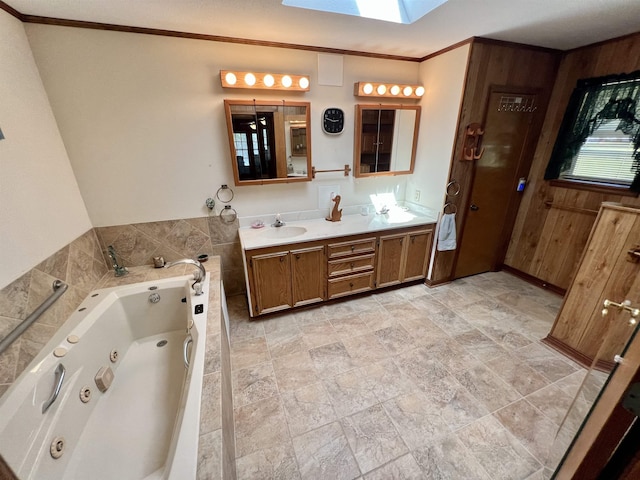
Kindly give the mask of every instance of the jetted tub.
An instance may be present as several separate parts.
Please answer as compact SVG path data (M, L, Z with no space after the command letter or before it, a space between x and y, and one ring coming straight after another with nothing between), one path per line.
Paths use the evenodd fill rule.
M195 296L192 287L193 275L183 276L94 291L89 295L0 400L0 453L20 479L188 479L196 477L202 376L204 366L209 278L207 273L203 295ZM42 408L54 390L58 364L64 364L66 373L58 398L43 415ZM95 376L104 367L111 367L114 380L104 393L99 389ZM53 352L59 348L67 352L61 357L56 357ZM106 373L101 384L109 383Z

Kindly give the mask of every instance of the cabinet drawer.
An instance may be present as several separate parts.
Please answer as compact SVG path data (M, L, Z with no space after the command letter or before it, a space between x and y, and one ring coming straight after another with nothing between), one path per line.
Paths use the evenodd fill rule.
M355 255L366 254L375 252L375 247L376 237L359 240L337 243L328 244L328 253L330 259L343 257L351 255Z
M361 256L353 257L346 259L333 260L328 262L328 268L329 276L332 277L348 274L368 271L374 269L374 262L375 254L370 254Z
M330 299L352 294L366 291L374 288L374 272L369 272L333 279L328 279L328 295Z

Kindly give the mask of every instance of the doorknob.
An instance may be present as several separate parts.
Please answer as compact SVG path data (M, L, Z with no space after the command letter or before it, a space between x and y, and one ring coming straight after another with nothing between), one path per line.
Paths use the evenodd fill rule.
M472 211L476 211L479 210L479 207L476 205L472 203L470 206L470 208Z

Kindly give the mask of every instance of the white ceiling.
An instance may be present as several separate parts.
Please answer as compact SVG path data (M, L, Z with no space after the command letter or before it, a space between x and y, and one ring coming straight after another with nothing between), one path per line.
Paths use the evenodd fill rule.
M640 0L450 0L414 23L406 25L284 6L280 0L3 0L22 14L132 26L153 28L265 41L420 58L473 36L479 36L565 50L635 32L640 30Z

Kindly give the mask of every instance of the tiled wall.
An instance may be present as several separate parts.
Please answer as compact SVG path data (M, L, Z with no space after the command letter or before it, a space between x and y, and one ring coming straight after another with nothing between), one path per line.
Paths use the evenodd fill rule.
M120 263L128 266L151 265L153 256L162 256L167 262L183 258L196 258L199 254L219 255L222 260L223 281L227 295L239 294L245 292L244 273L241 249L239 241L237 219L232 223L226 223L218 216L132 224L119 226L99 227L95 228L102 251L106 253L107 246L113 245ZM105 257L106 264L111 265L110 259Z
M0 290L0 338L3 338L42 303L53 292L52 287L54 280L59 279L67 283L70 287L59 299L0 356L0 395L2 395L76 308L108 270L104 260L93 228L7 286Z
M217 216L97 228L92 229L4 288L0 290L0 339L4 337L41 304L52 292L53 281L59 279L67 283L70 288L33 325L0 356L0 396L4 393L91 290L99 287L98 283L111 267L111 262L106 253L107 246L113 244L121 264L131 267L152 264L152 256L162 256L168 261L184 258L194 258L201 254L218 255L222 258L223 279L226 293L231 295L243 293L245 289L241 250L238 235L238 222L226 223Z

